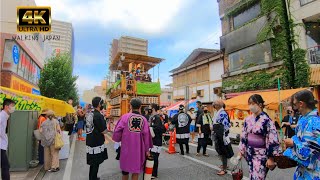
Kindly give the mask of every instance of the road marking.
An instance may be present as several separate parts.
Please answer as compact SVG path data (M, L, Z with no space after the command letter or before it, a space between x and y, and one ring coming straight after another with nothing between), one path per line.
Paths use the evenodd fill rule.
M220 170L221 170L219 167L208 163L197 159L186 155L183 155L185 156L181 156L187 159L195 162L208 167L219 171ZM244 180L249 180L249 178L244 176L243 179ZM162 147L163 149L168 151L168 148L164 147ZM231 172L232 171L227 171L229 175L232 175Z
M69 180L71 179L71 175L73 160L75 148L76 136L74 135L73 134L73 138L71 147L69 157L67 161L67 163L64 173L63 180Z
M190 146L197 147L197 144L189 143ZM210 150L216 152L216 150L211 148L208 148L207 146L207 150ZM236 145L232 145L233 150L234 148L238 148L238 146Z
M197 147L197 145L192 143L189 143L190 146ZM216 150L211 148L208 148L207 146L207 150L210 150L216 152Z

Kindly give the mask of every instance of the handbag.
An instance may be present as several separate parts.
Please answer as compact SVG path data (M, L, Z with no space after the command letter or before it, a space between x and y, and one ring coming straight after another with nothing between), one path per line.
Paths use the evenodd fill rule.
M274 162L275 160L276 164L279 169L283 169L292 168L297 166L297 162L283 155L283 153L280 153L280 154L274 157ZM282 147L284 147L283 141L281 144ZM287 130L286 136L288 137L288 132ZM282 125L282 122L281 123Z
M41 139L41 134L39 129L35 130L34 131L34 135L36 139L40 141Z
M55 122L55 129L56 135L55 136L54 143L55 149L61 149L64 145L64 141L63 143L62 137L60 133L57 133L57 127L56 129L57 124Z
M233 180L242 180L243 176L242 164L241 159L236 166L235 164L235 166L232 171L231 173L233 178Z
M274 157L274 161L275 161L277 166L279 169L283 169L292 168L297 166L297 162L287 157L282 154L279 155Z
M211 138L209 136L207 140L207 145L213 146L213 142Z

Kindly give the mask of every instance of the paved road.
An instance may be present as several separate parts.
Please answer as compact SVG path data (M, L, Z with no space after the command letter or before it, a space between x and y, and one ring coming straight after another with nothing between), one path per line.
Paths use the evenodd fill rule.
M214 150L214 148L209 146L208 153L211 157L205 157L201 156L199 157L195 156L196 150L196 145L190 143L190 155L182 156L178 154L169 155L164 149L160 156L159 173L159 180L186 180L190 179L205 180L209 180L213 179L217 180L224 179L232 179L230 174L221 177L216 174L221 163L217 154ZM88 179L89 167L86 163L85 142L73 141L71 145L70 155L69 159L60 161L60 165L61 171L54 173L46 173L42 180L84 180ZM119 168L119 161L115 160L116 154L113 148L113 143L108 134L106 141L108 148L109 159L104 162L100 167L98 176L105 180L117 180L121 179L121 172ZM282 170L276 169L268 174L268 179L277 180L291 180L294 169L286 170ZM245 178L246 180L248 176L248 166L243 161L243 167ZM175 150L179 150L177 144ZM236 146L233 147L236 151Z

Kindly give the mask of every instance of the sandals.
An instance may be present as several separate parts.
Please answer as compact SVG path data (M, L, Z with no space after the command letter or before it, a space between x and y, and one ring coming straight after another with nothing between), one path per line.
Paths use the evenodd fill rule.
M227 172L226 170L222 170L218 172L217 175L222 176L228 173Z
M221 169L223 169L223 165L222 165L218 167ZM226 169L229 169L228 165Z

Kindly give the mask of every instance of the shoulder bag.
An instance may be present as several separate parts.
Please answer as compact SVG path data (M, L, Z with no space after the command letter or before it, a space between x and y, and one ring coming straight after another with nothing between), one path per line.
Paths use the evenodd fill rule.
M55 134L55 137L54 141L55 145L54 143L55 149L60 149L64 146L64 142L63 142L61 134L57 132L57 130L56 126L57 126L56 122L54 122L56 136Z

